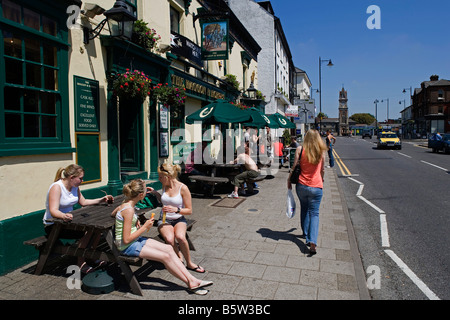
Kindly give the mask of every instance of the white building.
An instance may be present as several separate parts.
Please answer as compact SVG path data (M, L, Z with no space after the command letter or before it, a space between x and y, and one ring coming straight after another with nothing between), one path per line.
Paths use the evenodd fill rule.
M260 46L262 48L258 55L258 88L266 98L266 103L265 110L266 114L280 113L284 115L286 106L291 105L290 98L293 92L293 85L292 81L294 66L293 67L292 56L281 23L280 19L276 17L272 7L270 1L255 2L254 0L228 0L228 5L233 11Z

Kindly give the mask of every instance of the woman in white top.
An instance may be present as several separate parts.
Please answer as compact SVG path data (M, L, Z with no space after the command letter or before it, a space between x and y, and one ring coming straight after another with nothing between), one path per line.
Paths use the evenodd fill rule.
M113 211L112 215L116 218L115 230L116 244L123 255L136 256L149 260L153 260L163 263L169 272L187 285L189 290L200 295L205 295L208 291L202 288L213 284L211 281L203 281L190 274L170 245L162 243L153 239L143 237L142 234L150 229L153 225L154 219L152 218L148 220L141 226L135 213L134 205L146 196L146 191L152 191L153 189L145 186L145 182L141 179L135 179L124 186L123 191L126 198L124 202L117 208Z
M185 215L192 215L192 201L191 194L187 186L176 179L181 171L180 166L166 163L158 167L159 180L162 184L163 193L161 197L161 201L163 205L162 212L158 224L159 230L165 241L172 246L174 250L181 259L180 250L186 261L186 266L188 270L194 271L200 273L204 273L205 269L198 265L192 262L188 243L186 236L187 223ZM165 224L162 220L163 212L166 212Z
M72 164L64 168L59 168L57 172L53 183L49 188L46 199L46 210L43 219L46 234L49 235L54 224L47 220L54 218L61 219L65 221L71 221L73 217L72 213L73 207L77 203L84 206L102 203L106 201L113 196L108 195L95 199L85 199L79 188L84 178L84 170L80 165ZM78 247L83 248L87 247L91 238L85 236L85 232L69 230L63 230L60 234L60 238L81 239ZM81 256L78 261L82 272L87 273L94 269L86 264ZM94 235L93 247L95 247L100 235Z

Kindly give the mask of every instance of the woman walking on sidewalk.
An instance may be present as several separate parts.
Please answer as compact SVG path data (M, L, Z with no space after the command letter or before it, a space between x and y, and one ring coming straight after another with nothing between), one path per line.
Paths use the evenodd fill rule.
M324 153L327 149L327 147L321 138L318 131L310 129L306 134L304 139L303 146L299 146L296 150L293 168L297 164L300 158L301 173L298 181L296 185L296 192L301 204L301 213L300 217L302 230L306 240L307 245L310 245L310 255L316 254L316 250L319 225L319 209L323 193L324 165ZM288 189L293 189L290 180L291 171L287 181ZM303 150L301 158L300 153Z

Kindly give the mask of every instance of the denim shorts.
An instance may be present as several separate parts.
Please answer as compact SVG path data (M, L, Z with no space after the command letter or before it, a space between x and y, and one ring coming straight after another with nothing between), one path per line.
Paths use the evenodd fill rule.
M140 237L124 250L120 252L123 254L129 256L134 256L138 257L148 238Z
M182 222L186 224L187 224L187 221L185 217L183 216L177 219L166 219L165 224L168 224L173 226L174 227L177 223ZM158 227L162 226L163 225L162 220L162 214L160 218L158 221Z

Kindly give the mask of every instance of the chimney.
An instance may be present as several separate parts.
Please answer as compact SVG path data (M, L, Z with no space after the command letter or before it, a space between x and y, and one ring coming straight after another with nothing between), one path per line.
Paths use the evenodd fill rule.
M439 76L437 75L433 75L430 77L430 81L438 81L439 80Z

